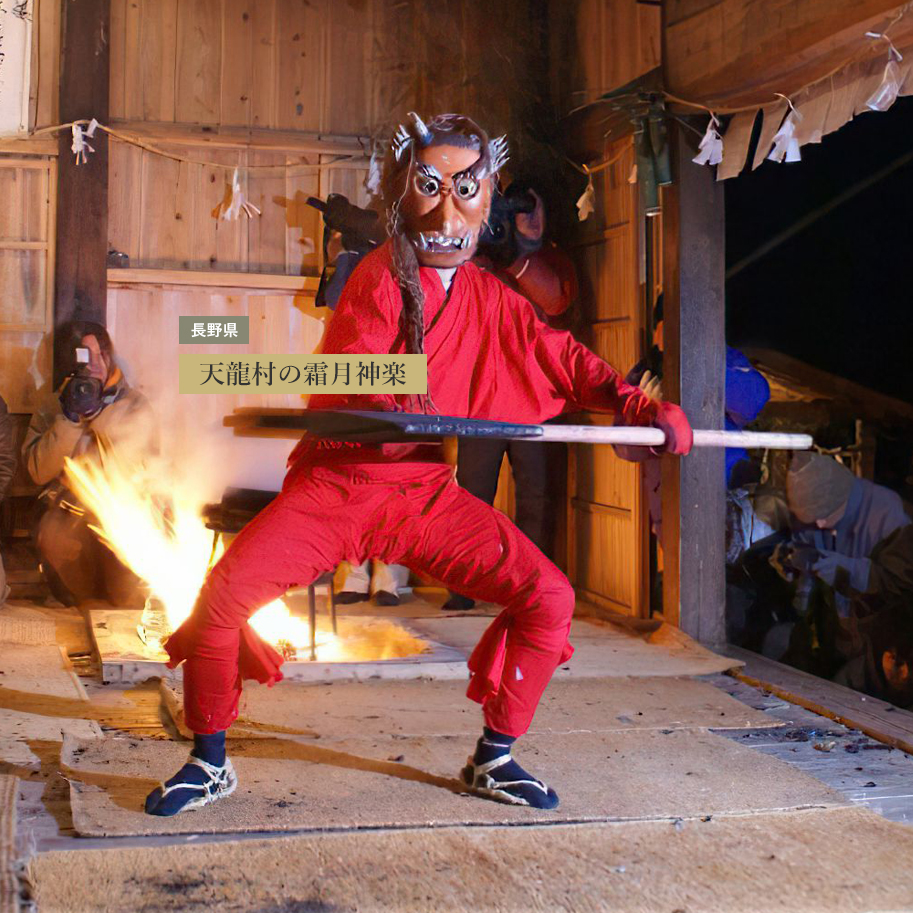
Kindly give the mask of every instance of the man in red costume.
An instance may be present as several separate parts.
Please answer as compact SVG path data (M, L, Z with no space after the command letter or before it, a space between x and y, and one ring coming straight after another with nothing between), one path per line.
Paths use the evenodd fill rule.
M572 655L568 637L575 596L567 579L503 515L457 486L438 443L342 444L305 437L290 457L290 468L279 497L244 529L209 575L191 616L166 643L172 665L184 662L185 719L196 736L189 762L145 800L149 814L169 815L208 804L233 792L238 781L225 752L225 731L237 716L242 678L279 682L281 657L257 637L246 622L257 609L297 585L305 585L345 559L358 564L368 556L408 566L470 596L504 606L471 655L469 697L483 705L484 731L461 774L470 792L500 801L542 808L556 808L558 796L511 758L511 744L528 730L541 696L556 667ZM428 358L428 394L421 397L391 394L313 396L309 407L431 412L480 419L538 423L569 409L615 412L627 424L657 426L666 432L666 450L683 455L691 449L691 429L680 407L651 401L567 333L547 328L527 301L469 261L488 213L498 170L506 159L504 138L491 140L472 120L458 115L441 115L424 124L416 115L394 137L384 179L391 239L361 262L346 286L323 343L325 354L426 353Z

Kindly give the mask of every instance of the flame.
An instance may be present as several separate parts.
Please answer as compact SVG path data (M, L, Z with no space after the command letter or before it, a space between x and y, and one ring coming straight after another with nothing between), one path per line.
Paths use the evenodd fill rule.
M139 633L152 652L158 652L161 642L189 616L209 569L222 556L224 546L205 525L202 518L203 501L175 487L163 494L161 483L149 472L124 462L109 448L100 447L101 461L84 457L65 460L65 474L69 487L99 523L89 526L109 549L148 586L150 596ZM259 636L275 646L284 643L303 653L310 648L310 630L307 622L292 615L279 599L258 610L249 621ZM167 630L141 630L148 620L159 615L155 601L163 606ZM321 635L317 644L327 646L334 635Z
M277 599L258 610L249 623L260 637L274 645L287 644L303 657L308 655L310 648L310 624L298 616L293 616L286 605L281 599ZM317 647L327 647L335 637L331 634L319 632L315 638ZM328 658L325 650L320 652L322 660Z

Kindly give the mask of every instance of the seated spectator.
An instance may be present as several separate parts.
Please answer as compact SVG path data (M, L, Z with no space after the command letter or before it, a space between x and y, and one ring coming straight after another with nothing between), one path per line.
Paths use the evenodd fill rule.
M65 459L86 456L100 458L100 448L113 450L126 463L140 463L158 451L157 420L146 398L130 387L116 361L110 337L102 325L79 322L65 330L71 369L61 386L56 404L33 416L23 446L23 458L32 480L45 487L42 493L43 511L37 524L36 542L43 572L55 598L66 605L92 598L108 599L114 605L142 605L143 599L138 580L93 533L84 508L66 486L64 475Z

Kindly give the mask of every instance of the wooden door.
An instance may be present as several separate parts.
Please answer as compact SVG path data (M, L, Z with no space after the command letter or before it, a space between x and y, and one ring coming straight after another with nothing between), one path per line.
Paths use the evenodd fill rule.
M580 597L615 612L641 617L648 615L647 527L640 466L620 459L609 446L573 445L570 449L568 492L568 574ZM635 158L631 139L627 138L607 146L605 160L618 159L592 178L596 192L596 211L581 225L581 234L575 249L581 292L582 323L577 335L624 376L644 353L644 309L640 263L641 235L636 183L629 183ZM613 416L588 414L582 420L598 424L612 424Z

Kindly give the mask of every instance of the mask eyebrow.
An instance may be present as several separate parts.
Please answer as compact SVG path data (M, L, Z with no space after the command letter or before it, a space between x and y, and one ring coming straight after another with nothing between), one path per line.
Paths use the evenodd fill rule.
M480 176L475 171L478 162L477 162L467 168L457 173L452 176L452 183L455 184L464 177L468 177L478 182L480 180Z
M416 165L416 170L424 176L436 179L440 182L443 182L443 177L433 165L426 163L421 163L421 162Z
M454 175L454 180L463 175L467 175L477 180L481 180L489 176L489 169L485 160L485 156L481 153L478 159L471 165L458 175Z

